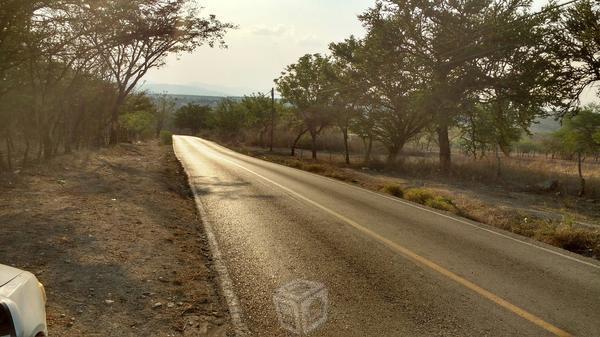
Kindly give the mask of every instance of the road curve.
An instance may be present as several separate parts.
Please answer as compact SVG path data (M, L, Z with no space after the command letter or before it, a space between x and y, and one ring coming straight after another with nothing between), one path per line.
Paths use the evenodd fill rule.
M533 336L561 336L600 337L600 264L595 261L480 224L430 210L426 208L330 179L239 154L211 142L193 137L175 136L174 149L189 176L205 218L209 222L240 307L243 322L254 336L294 336L279 325L272 297L277 288L297 279L317 281L325 285L329 295L328 320L313 336L428 336Z

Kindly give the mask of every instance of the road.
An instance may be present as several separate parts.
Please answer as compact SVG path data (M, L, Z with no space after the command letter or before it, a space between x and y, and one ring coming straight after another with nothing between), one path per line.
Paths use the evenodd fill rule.
M600 337L600 263L565 251L534 242L525 238L330 179L239 154L211 142L197 138L180 136L174 138L174 148L188 174L204 217L214 237L226 276L226 290L233 305L240 329L248 328L254 336L294 336L280 327L272 297L276 289L296 279L316 281L325 285L329 295L328 320L313 336L428 336L533 336L569 336Z

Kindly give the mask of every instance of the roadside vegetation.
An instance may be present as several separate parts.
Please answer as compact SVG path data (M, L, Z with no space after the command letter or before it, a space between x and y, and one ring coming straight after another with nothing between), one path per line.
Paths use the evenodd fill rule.
M233 25L221 22L211 15L203 16L198 6L191 0L130 0L126 1L48 0L2 0L0 9L0 172L17 170L33 162L46 161L57 155L85 148L96 148L128 141L135 141L143 137L158 136L165 126L165 119L169 110L174 108L169 102L159 98L155 108L147 96L136 92L136 88L148 71L163 66L168 55L191 52L202 46L224 46L223 36Z

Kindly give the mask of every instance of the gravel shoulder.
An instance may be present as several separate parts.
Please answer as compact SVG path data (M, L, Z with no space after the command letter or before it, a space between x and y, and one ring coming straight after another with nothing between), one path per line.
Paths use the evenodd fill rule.
M171 147L150 143L131 145L126 144L96 152L81 152L75 155L62 156L47 164L0 178L0 263L32 271L46 287L48 298L47 312L50 334L57 336L225 336L228 329L228 313L219 293L208 247L186 179Z

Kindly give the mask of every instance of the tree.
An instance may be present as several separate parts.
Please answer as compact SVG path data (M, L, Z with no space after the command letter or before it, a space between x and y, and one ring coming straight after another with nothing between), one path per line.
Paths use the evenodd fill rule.
M346 164L350 164L349 137L349 133L352 125L357 125L353 122L360 116L362 108L361 104L364 100L365 92L368 88L364 80L364 75L361 70L356 61L357 55L360 51L361 43L352 37L341 43L334 43L330 45L330 49L333 55L333 62L332 66L333 74L330 82L337 88L333 97L334 122L342 134L344 145Z
M126 133L126 140L131 141L136 141L141 139L139 138L146 138L154 134L156 122L155 116L156 114L156 108L150 97L145 92L140 92L129 96L120 110L119 123Z
M388 149L388 162L395 162L399 153L408 141L419 134L431 121L431 115L423 106L423 82L420 77L420 69L412 56L407 53L397 53L388 48L388 36L382 31L375 29L369 32L363 41L358 41L353 38L348 39L343 43L331 45L335 54L350 64L347 68L353 78L349 83L356 83L353 94L354 100L350 101L354 109L359 105L369 104L358 109L363 117L368 117L372 118L372 130L367 130L366 135L371 134ZM370 111L370 116L364 114Z
M261 146L266 147L266 145L264 137L271 127L272 118L276 118L278 116L272 116L272 102L271 98L263 93L256 94L253 94L249 96L244 96L240 104L245 109L247 126L251 129L255 129L258 130L259 138L259 142ZM276 107L275 111L281 110Z
M168 55L194 51L198 47L206 44L212 47L216 44L224 46L223 38L225 33L235 26L217 20L214 15L204 18L198 16L198 10L190 0L108 0L100 2L94 1L89 3L90 10L86 12L86 24L93 26L86 38L92 43L116 85L118 93L111 106L110 144L118 143L118 111L127 96L149 70L163 66Z
M532 24L544 20L545 16L528 16L531 0L492 1L472 0L460 1L382 0L360 17L370 34L381 36L382 48L399 59L412 58L419 71L421 82L427 83L423 87L430 88L424 93L422 101L427 103L424 107L433 116L437 129L440 152L440 165L443 172L448 172L451 164L451 149L449 137L449 129L472 99L477 96L476 92L490 85L483 77L487 61L504 57L505 53L524 48L530 55L539 44L533 39L523 37Z
M588 0L581 0L561 13L561 19L553 25L554 32L551 36L554 53L551 55L562 62L564 74L571 90L565 90L566 97L572 105L576 105L582 92L600 79L600 2Z
M184 130L190 130L192 133L192 135L196 135L202 128L207 128L211 125L212 111L209 106L203 106L195 104L190 103L178 109L175 114L174 119L174 124L176 128Z
M323 129L331 123L332 119L331 110L333 91L329 80L331 77L331 63L329 58L318 54L308 54L301 57L297 63L287 66L280 78L276 80L277 89L281 94L285 102L292 104L295 108L298 115L298 119L302 121L305 127L301 132L298 138L303 134L307 132L310 134L312 142L312 158L317 159L317 138Z
M155 136L158 138L161 132L167 125L173 116L176 110L177 103L176 99L169 95L165 93L156 96L154 101L155 107L154 111L155 127Z
M214 109L213 116L213 125L222 136L235 140L239 138L241 133L248 124L248 117L247 112L242 104L230 98L226 98L219 102L218 106Z
M519 140L523 132L527 131L527 126L523 125L518 119L519 115L517 109L509 102L499 102L495 101L487 104L477 104L471 109L460 116L459 122L459 126L462 130L462 139L465 150L476 158L479 151L482 157L490 150L495 152L496 160L497 164L496 169L496 176L501 177L501 152L507 157L510 153L511 144Z
M561 141L566 152L577 154L578 166L578 171L580 182L580 189L579 196L585 195L585 180L582 171L582 163L586 154L596 154L600 149L600 142L598 138L600 131L600 105L590 105L579 110L576 115L565 118L563 127L554 134Z

